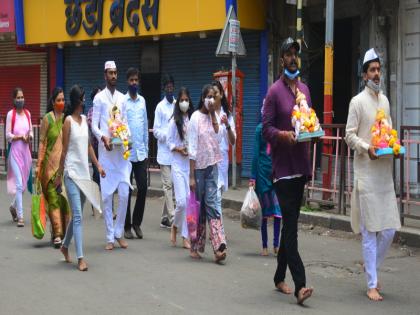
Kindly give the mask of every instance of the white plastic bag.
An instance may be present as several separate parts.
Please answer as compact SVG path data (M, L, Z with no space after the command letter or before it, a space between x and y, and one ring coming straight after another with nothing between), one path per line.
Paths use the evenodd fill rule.
M257 195L255 192L253 187L250 187L245 197L240 213L240 221L243 228L260 230L261 226L262 215L261 206Z

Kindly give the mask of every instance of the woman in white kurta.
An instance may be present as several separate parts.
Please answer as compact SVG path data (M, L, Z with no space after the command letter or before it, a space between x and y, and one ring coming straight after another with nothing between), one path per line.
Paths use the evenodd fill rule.
M88 267L84 259L83 248L82 211L85 198L89 200L94 208L100 210L100 198L98 186L91 180L88 161L88 154L103 178L106 174L98 162L93 149L89 141L89 132L86 117L82 115L83 111L84 93L83 89L77 85L72 87L70 94L70 100L71 104L64 122L63 129L63 148L55 184L59 191L64 173L64 181L68 198L72 212L72 218L67 229L61 250L67 262L71 262L68 252L68 248L74 235L78 266L79 271L87 271Z
M176 247L176 239L177 231L181 229L181 234L183 238L183 247L189 249L190 245L188 239L188 230L186 220L186 215L187 199L189 195L189 182L190 168L188 154L187 135L187 131L189 120L194 110L188 89L184 88L180 89L174 108L173 118L169 121L167 143L172 155L171 174L175 193L176 205L173 223L171 229L171 244Z
M217 201L220 214L222 210L221 204L222 200L222 193L228 190L228 181L229 159L229 147L234 145L236 141L236 136L235 125L233 117L229 110L227 99L222 86L220 82L216 80L212 84L215 94L215 100L216 116L219 124L220 140L220 148L222 159L218 164L218 184Z

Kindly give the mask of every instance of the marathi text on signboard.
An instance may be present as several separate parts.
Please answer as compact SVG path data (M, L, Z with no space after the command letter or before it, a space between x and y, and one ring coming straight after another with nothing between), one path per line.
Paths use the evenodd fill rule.
M109 15L112 24L108 32L113 33L116 28L123 31L124 25L124 19L126 18L129 26L133 29L135 35L139 35L140 15L147 31L151 30L151 26L148 18L151 17L154 28L157 29L158 25L159 0L147 0L141 5L139 0L114 0L111 5ZM66 20L66 32L71 36L77 35L82 25L86 33L91 36L98 32L101 36L103 32L102 28L104 15L104 4L105 0L63 0L67 6L65 10ZM82 8L82 4L85 4L84 9Z
M230 25L229 32L229 36L228 51L231 52L236 53L238 50L239 43L240 37L240 22L237 20L232 19L228 21Z

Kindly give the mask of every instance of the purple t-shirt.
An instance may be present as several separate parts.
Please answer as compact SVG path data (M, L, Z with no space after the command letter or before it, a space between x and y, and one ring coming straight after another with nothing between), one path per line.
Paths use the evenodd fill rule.
M291 116L293 108L295 104L295 95L285 82L282 75L270 88L267 94L265 101L263 119L263 136L271 145L273 175L273 179L278 179L289 176L300 174L308 176L311 175L309 142L298 143L293 146L279 140L278 131L294 131L291 121ZM305 94L309 106L312 105L308 87L304 83L297 81L296 86L301 92Z

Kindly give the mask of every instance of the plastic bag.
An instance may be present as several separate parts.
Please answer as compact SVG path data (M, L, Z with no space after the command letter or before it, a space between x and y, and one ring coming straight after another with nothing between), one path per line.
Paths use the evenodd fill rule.
M39 181L36 184L36 191L32 196L31 219L32 233L34 237L38 239L42 239L45 233L46 227L46 203L45 198L42 192Z
M187 203L186 216L188 231L190 240L193 241L197 240L197 233L199 218L200 207L200 203L196 200L195 192L191 191L190 192Z
M255 192L253 187L250 187L245 197L240 213L240 221L243 228L260 230L261 226L262 215L261 206L257 195Z

